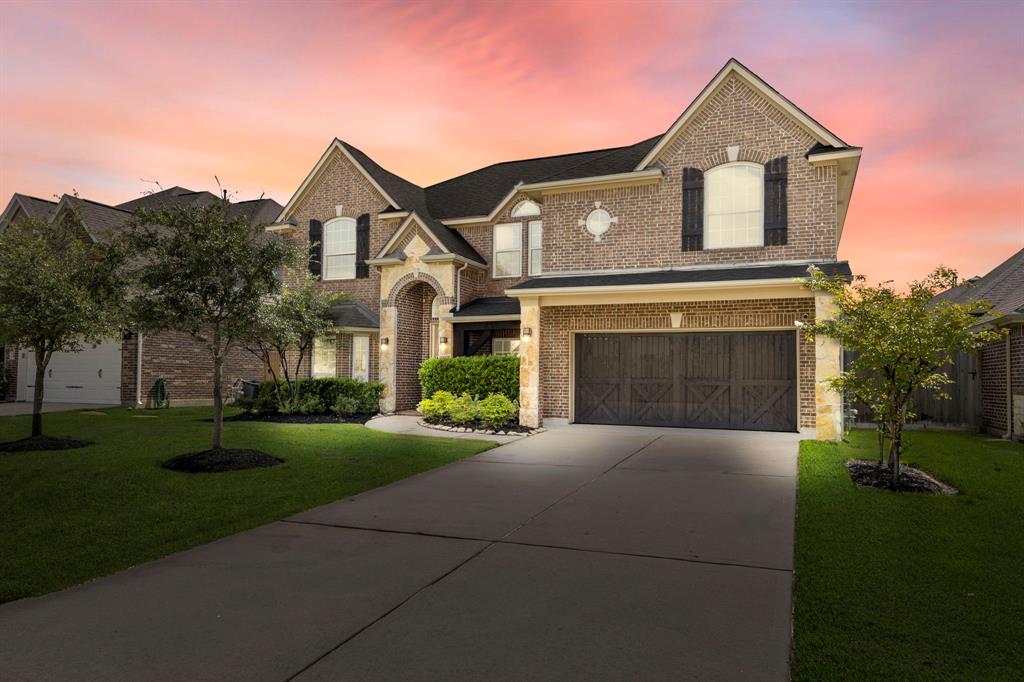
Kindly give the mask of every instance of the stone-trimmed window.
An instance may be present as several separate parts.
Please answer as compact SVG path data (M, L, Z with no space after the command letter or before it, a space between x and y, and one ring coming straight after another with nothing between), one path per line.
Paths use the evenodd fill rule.
M356 279L356 261L357 239L356 219L347 217L339 217L326 222L323 226L323 280Z
M493 235L493 278L509 278L522 276L522 223L495 224Z
M704 173L705 192L704 205L704 234L703 245L704 249L764 246L764 165L747 162L736 162L715 167Z

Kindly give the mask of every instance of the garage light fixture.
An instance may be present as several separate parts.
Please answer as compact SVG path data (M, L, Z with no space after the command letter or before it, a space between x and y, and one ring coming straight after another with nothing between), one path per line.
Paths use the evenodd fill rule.
M380 346L381 350L387 350L387 349L389 345L389 338L387 337L382 337L380 342Z

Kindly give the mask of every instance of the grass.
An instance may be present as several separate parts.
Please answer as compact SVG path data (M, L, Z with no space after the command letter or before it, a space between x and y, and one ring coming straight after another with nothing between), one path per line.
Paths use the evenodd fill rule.
M858 430L842 445L807 440L801 444L796 554L794 680L984 680L1021 679L1024 669L1024 487L1024 446L974 434L913 431L904 461L958 488L962 495L949 497L858 488L852 484L842 463L847 459L876 459L874 432Z
M371 489L488 449L495 444L488 441L403 436L376 432L359 425L322 425L226 422L224 446L258 448L285 460L282 465L267 469L210 474L184 474L159 468L160 462L175 455L208 448L211 428L209 408L184 408L136 413L121 409L58 413L44 415L44 431L50 435L77 437L95 441L96 445L71 451L0 454L0 602L50 592L276 520L296 512ZM29 417L0 417L0 442L28 436Z

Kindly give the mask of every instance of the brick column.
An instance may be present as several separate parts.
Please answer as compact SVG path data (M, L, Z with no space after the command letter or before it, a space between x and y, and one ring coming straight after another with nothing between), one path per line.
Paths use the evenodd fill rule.
M839 375L842 371L842 356L840 343L835 339L819 336L815 340L815 396L816 438L822 440L838 440L842 437L843 429L842 396L828 387L824 380ZM834 302L829 294L816 293L815 298L815 316L817 320L830 319L834 316L835 310Z
M396 403L396 362L397 306L385 306L380 309L380 328L379 343L383 343L384 338L388 338L388 346L379 348L379 378L384 385L380 402L381 413L388 414L394 412Z
M539 350L540 340L540 310L538 297L520 299L521 336L520 351L521 362L520 367L520 390L519 394L520 412L519 418L521 425L533 428L541 426L541 414L539 402L540 355ZM522 334L528 328L531 333L528 338Z

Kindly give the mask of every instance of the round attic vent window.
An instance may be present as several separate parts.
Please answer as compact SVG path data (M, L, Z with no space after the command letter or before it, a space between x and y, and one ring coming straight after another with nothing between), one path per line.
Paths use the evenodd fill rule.
M593 236L596 240L600 240L603 235L608 231L612 222L612 218L609 212L602 208L596 208L587 216L585 225L587 232Z

